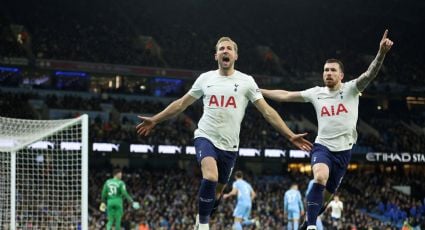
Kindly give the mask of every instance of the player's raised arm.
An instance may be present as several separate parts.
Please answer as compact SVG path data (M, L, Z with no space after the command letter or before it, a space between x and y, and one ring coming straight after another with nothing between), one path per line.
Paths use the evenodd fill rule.
M262 98L255 101L254 104L258 110L262 113L263 116L279 133L287 138L296 146L300 149L306 151L310 151L312 147L312 143L305 139L304 138L308 133L298 134L294 134L288 127L277 112Z
M384 60L386 54L391 48L393 44L393 40L392 42L388 37L388 30L385 30L385 31L379 45L379 50L375 58L370 65L367 70L367 71L362 74L357 78L356 83L357 87L359 91L363 91L367 86L377 75L381 67Z
M157 124L172 117L177 115L182 112L190 105L194 103L197 99L187 93L182 97L174 101L170 104L162 111L152 117L137 116L143 121L141 123L136 126L136 129L138 134L143 136L147 136L156 125Z
M275 90L273 90L261 89L261 94L262 92L263 96L272 100L280 102L304 102L303 97L302 97L300 92L298 91Z

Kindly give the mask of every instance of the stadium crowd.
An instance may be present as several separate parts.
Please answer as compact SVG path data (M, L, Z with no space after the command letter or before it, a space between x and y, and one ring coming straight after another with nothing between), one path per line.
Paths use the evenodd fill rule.
M134 101L123 98L110 98L106 100L78 95L56 94L40 94L35 91L28 93L11 93L7 91L0 91L1 116L10 116L35 119L37 114L43 116L30 105L32 100L44 99L47 109L61 109L67 111L69 118L85 111L101 112L103 103L110 103L115 110L109 111L109 119L105 120L100 116L91 119L90 132L90 141L125 142L134 142L160 144L174 144L181 145L192 144L192 133L196 120L200 117L201 104L197 104L183 115L170 122L160 125L148 139L138 137L134 131L134 116L140 112L152 113L165 106L164 102L154 100ZM420 183L420 174L405 175L401 174L387 174L383 171L368 173L349 173L343 183L340 192L345 207L343 225L337 229L373 229L394 228L408 219L412 225L424 224L424 200L411 197L391 189L393 185L411 185L416 183L418 187L424 187ZM145 222L153 229L187 229L193 225L194 210L196 210L196 191L199 173L195 170L189 171L178 170L172 171L142 170L128 169L128 175L125 179L134 196L142 203L142 210L135 212L128 208L123 223L127 230ZM401 151L419 151L423 146L423 141L413 142L425 137L408 130L402 123L424 122L413 115L403 115L401 120L396 120L396 116L377 110L364 101L368 115L360 113L360 117L379 131L381 139L372 139L360 130L360 145L378 151L394 150ZM258 194L252 216L259 217L264 229L282 229L285 224L281 207L283 193L289 186L291 182L299 182L301 191L305 190L308 179L307 175L292 172L284 175L264 176L251 174L247 179L252 181ZM241 143L248 147L290 147L282 138L276 142L277 136L267 124L258 123L260 114L254 112L252 108L248 108L247 116L242 128ZM105 223L105 216L97 210L101 185L108 175L108 171L99 170L91 172L90 181L90 229L102 229ZM232 224L233 202L224 202L214 220L219 229L228 229ZM310 119L315 119L306 106L292 104L288 106L273 104L281 111L293 120L301 120L301 114ZM332 226L329 214L325 214L323 220L326 226ZM296 130L307 131L303 126L297 127L297 123L289 122L290 126ZM393 138L401 135L410 135L405 138ZM315 130L308 130L313 137Z
M420 181L421 173L409 174L410 181L406 182L406 175L394 173L387 174L376 171L368 173L352 171L348 173L339 191L339 195L344 203L343 219L337 229L400 229L405 220L409 220L412 226L425 227L425 211L424 196L420 199L408 196L395 190L390 186L405 184L415 180ZM142 208L136 211L131 209L130 205L126 204L125 215L123 225L126 229L134 229L143 223L148 225L152 229L189 229L193 226L196 207L196 195L198 186L199 168L194 170L168 169L159 170L137 169L127 169L124 178L128 188L134 198L142 204ZM283 214L283 195L293 182L300 184L300 191L304 194L309 179L308 175L295 172L287 172L281 175L258 175L250 174L246 179L252 183L258 196L255 200L252 212L252 216L260 219L261 229L286 229L286 221ZM105 223L105 214L98 211L97 208L100 202L100 191L103 182L110 176L110 172L104 169L97 171L92 171L90 178L90 229L102 229ZM213 219L213 229L230 229L233 222L232 214L235 203L233 200L225 200L219 208ZM333 229L330 213L326 212L322 218L326 229ZM387 207L393 210L390 216L385 213L381 213L381 206ZM248 229L255 229L254 226Z
M96 0L92 1L77 0L70 2L48 0L43 3L5 0L0 10L0 58L21 57L29 58L29 68L34 68L36 59L50 59L198 70L216 68L212 56L217 38L227 34L238 41L240 58L236 67L247 73L278 76L285 79L282 88L298 90L297 81L312 87L312 76L319 82L323 63L327 58L336 57L346 63L346 80L365 70L376 50L376 37L388 26L397 46L387 59L380 75L366 92L373 95L361 99L358 143L355 150L363 153L372 151L417 153L425 150L425 118L423 110L408 107L404 98L410 93L420 96L425 89L424 49L423 34L416 34L423 22L423 3L419 0L410 1L408 5L398 0L356 1L319 1L306 4L301 1L263 1L260 8L255 1L236 0L226 2L225 10L221 1L138 1L132 0L121 2ZM50 119L52 109L66 112L61 117L73 117L86 111L95 112L100 115L91 117L90 128L90 141L186 145L192 145L193 132L202 110L202 103L197 103L176 119L160 124L153 134L146 138L137 137L134 129L138 114L153 114L165 107L166 101L149 97L131 98L126 95L89 94L85 82L74 89L87 91L70 93L36 90L15 92L11 89L0 89L0 116L35 119ZM408 185L425 192L421 172L409 173L393 172L377 169L367 172L356 170L348 173L338 193L344 203L344 218L338 229L400 229L403 223L425 228L425 198L407 195L394 189L394 185ZM152 229L190 229L194 222L199 171L195 169L148 170L150 169L125 169L125 181L134 198L142 204L140 211L134 211L127 205L123 225L125 229L140 229L143 224ZM263 229L283 229L285 224L282 207L283 194L292 182L298 183L303 192L310 175L286 171L281 175L256 175L248 173L247 180L251 181L258 195L251 215L259 218ZM292 148L290 143L275 132L252 107L248 107L242 126L240 147ZM272 103L295 132L309 132L308 138L312 141L316 134L316 118L310 105ZM90 229L104 229L106 216L98 210L101 186L112 170L112 166L90 169ZM227 201L222 203L212 222L217 229L229 229L232 224L233 201ZM0 87L22 87L25 76L0 70ZM388 107L378 109L377 101L384 92L388 101ZM325 213L322 220L328 228L332 225L329 213ZM36 78L50 78L43 71ZM387 10L381 10L384 4Z
M386 62L383 72L374 85L384 90L392 84L406 85L414 87L424 85L423 70L424 57L420 51L424 49L417 31L421 24L421 1L412 1L401 8L398 0L387 1L381 0L364 4L354 0L346 1L312 2L305 6L302 2L266 2L259 9L254 1L234 1L226 3L228 10L222 10L222 5L217 2L204 2L198 5L190 1L178 2L168 0L164 2L140 1L131 0L119 5L112 1L105 2L98 0L88 2L80 0L69 3L59 3L49 0L42 4L27 2L23 5L18 2L7 0L0 11L3 34L0 38L0 54L4 57L26 57L29 49L23 49L26 40L34 58L39 58L122 64L203 70L216 67L212 57L215 41L222 35L229 35L239 43L241 58L237 66L248 73L281 76L288 80L301 78L309 73L321 71L323 63L328 58L337 57L346 63L347 75L355 75L364 70L375 52L375 42L385 27L389 27L391 35L401 48L394 50ZM237 10L238 14L228 21L229 12ZM24 43L16 41L19 34L25 35ZM389 10L385 12L378 10L383 3ZM336 16L342 20L333 20ZM95 14L90 9L97 9ZM328 14L321 14L324 9Z
M67 111L67 117L73 117L86 111L104 112L101 107L102 103L111 105L106 117L98 116L91 118L90 135L92 141L110 142L117 143L123 142L161 144L187 145L192 144L192 134L201 115L202 103L200 102L189 108L186 112L175 119L159 124L158 129L153 130L154 134L144 138L138 137L134 129L138 121L137 114L154 114L161 108L165 107L166 103L153 98L147 98L140 100L127 99L123 97L102 99L98 94L90 97L84 97L76 95L58 94L41 95L35 92L18 94L0 90L2 111L1 116L11 116L23 118L48 118L48 114L36 111L30 106L29 100L44 100L46 106L45 110L58 109ZM418 113L411 113L402 105L396 104L387 110L377 110L369 99L361 100L360 118L364 123L368 124L368 128L358 127L359 137L356 150L360 152L375 151L400 152L421 152L425 147L425 133L421 127L425 127L425 118ZM291 148L290 143L283 138L279 138L279 134L269 125L261 119L261 115L251 105L247 110L247 115L242 124L241 141L241 146L257 148ZM316 134L317 127L315 115L309 105L289 103L285 104L279 104L271 103L288 123L289 127L298 132L309 132L308 138L312 141Z

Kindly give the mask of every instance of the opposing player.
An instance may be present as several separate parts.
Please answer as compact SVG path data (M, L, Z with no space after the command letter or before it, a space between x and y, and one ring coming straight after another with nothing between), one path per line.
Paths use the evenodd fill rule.
M102 193L101 198L102 196L102 202L99 209L103 212L107 211L108 219L107 226L107 230L111 230L113 225L115 225L115 230L121 229L121 221L123 214L123 197L127 199L128 201L132 203L132 207L135 209L139 209L140 207L139 203L134 201L128 193L126 189L125 183L121 180L122 178L122 173L121 169L115 169L113 172L113 178L108 179L103 186Z
M294 184L291 185L290 189L285 192L284 197L284 216L287 217L288 221L287 228L289 230L298 230L300 217L305 214L304 213L304 207L301 194L298 189L298 185L294 183Z
M256 195L256 194L252 187L248 182L243 179L243 175L242 171L235 171L235 182L233 183L232 190L228 193L223 195L223 199L226 199L232 196L237 196L237 203L234 210L233 214L234 218L234 222L233 229L236 230L242 230L244 226L249 226L255 224L257 229L261 227L258 219L249 219L252 207L252 202Z
M358 107L360 94L375 77L380 69L386 54L391 49L393 42L387 37L388 31L386 29L380 42L379 51L367 70L356 79L343 83L344 71L343 65L338 59L330 59L326 61L323 71L323 80L326 87L315 87L299 92L292 92L281 90L262 90L263 95L268 98L278 101L307 102L312 103L316 111L318 122L318 133L311 154L311 163L315 181L307 198L307 213L308 229L316 229L316 221L317 217L324 209L322 206L324 198L328 202L331 196L337 189L345 173L351 157L351 150L357 139L356 125L358 117ZM302 230L307 228L307 223L302 226Z
M201 74L194 83L191 89L182 97L174 101L162 111L152 117L138 116L143 121L136 127L138 135L147 136L157 124L182 112L199 98L203 97L203 114L194 133L195 138L194 142L197 160L201 167L203 177L200 185L198 202L199 206L196 228L199 224L199 229L209 229L209 220L213 207L217 206L224 188L230 177L238 153L240 126L249 100L260 111L265 119L282 135L289 139L294 145L303 150L311 150L311 143L303 138L306 134L294 134L287 126L279 115L264 99L257 85L252 77L236 70L233 65L238 58L238 48L236 43L228 37L221 37L216 44L215 60L218 64L218 70L214 70Z

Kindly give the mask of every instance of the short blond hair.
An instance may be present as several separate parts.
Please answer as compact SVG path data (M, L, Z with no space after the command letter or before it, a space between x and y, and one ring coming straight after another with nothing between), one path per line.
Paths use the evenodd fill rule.
M234 47L235 52L237 53L238 51L238 47L236 43L229 37L222 37L217 41L216 46L216 51L218 50L218 46L221 42L228 41L232 43Z

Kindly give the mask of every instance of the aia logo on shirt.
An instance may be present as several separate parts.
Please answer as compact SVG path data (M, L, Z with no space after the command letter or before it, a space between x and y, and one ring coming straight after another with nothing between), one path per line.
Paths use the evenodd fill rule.
M336 106L332 105L327 107L328 106L324 106L322 107L320 116L322 117L327 116L337 116L341 114L342 113L348 113L348 110L345 108L344 104L341 103Z
M235 99L233 96L227 97L223 95L218 96L214 95L213 94L210 98L209 102L209 106L222 107L230 107L237 108L236 104Z

